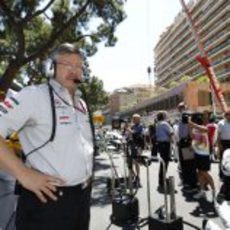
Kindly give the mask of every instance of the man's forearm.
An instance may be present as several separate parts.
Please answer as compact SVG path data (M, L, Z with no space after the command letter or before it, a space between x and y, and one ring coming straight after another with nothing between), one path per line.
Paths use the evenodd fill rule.
M26 170L26 168L23 163L15 154L11 148L9 148L5 140L1 135L0 137L0 168L7 172L17 179L20 180L20 179Z

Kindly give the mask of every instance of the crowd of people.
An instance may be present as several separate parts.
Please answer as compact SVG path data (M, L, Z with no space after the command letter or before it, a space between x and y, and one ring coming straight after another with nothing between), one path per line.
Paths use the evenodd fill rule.
M130 120L126 119L122 124L119 131L123 137L125 147L130 146L134 163L133 166L133 173L135 180L135 184L141 188L140 175L140 169L138 157L142 154L145 149L149 149L153 158L160 156L161 161L159 167L158 184L157 191L161 193L167 193L167 189L164 184L165 173L167 174L168 166L173 159L178 163L178 169L180 181L178 186L182 186L182 190L187 193L191 193L194 200L207 199L207 190L211 191L213 205L220 214L226 228L230 226L229 217L222 214L230 210L230 203L229 196L230 192L229 183L230 178L228 173L223 173L230 161L228 156L230 151L230 110L226 111L221 119L217 120L214 114L210 111L206 110L202 112L194 112L188 111L184 102L178 103L178 115L174 122L171 121L166 111L159 111L153 119L153 123L147 127L142 122L142 117L138 114L133 114ZM223 184L220 191L216 191L218 186L215 185L211 170L211 166L213 161L219 162L219 181ZM216 200L221 198L226 199L221 206ZM127 145L131 141L132 145ZM209 221L206 226L210 225ZM223 157L225 152L225 158Z
M143 152L145 143L149 142L151 149L152 156L159 155L164 162L160 161L158 184L157 190L161 193L167 192L164 187L163 164L164 164L165 173L167 173L167 169L172 157L172 150L174 150L174 157L178 162L178 167L180 182L179 186L183 186L184 191L193 193L193 200L206 199L206 191L211 189L212 198L212 202L224 223L225 229L230 229L230 220L229 215L226 215L226 210L229 214L230 206L230 202L229 198L230 190L229 183L230 179L229 168L230 161L229 157L230 151L230 112L229 110L224 113L223 119L216 121L214 114L209 111L199 112L192 112L186 111L186 106L183 102L178 105L179 116L174 123L170 122L166 111L161 111L157 113L154 123L149 126L147 134L147 139L144 125L140 123L140 115L136 114L132 116L131 133L126 122L122 133L126 134L128 129L133 138L133 145L137 146L139 155ZM219 180L224 184L218 192L211 173L211 164L213 159L218 159L219 163ZM212 229L210 222L205 222L208 229ZM137 159L136 164L138 164L138 157L134 155L134 159ZM139 170L135 173L139 178ZM222 199L221 203L216 201ZM138 141L136 136L138 133Z

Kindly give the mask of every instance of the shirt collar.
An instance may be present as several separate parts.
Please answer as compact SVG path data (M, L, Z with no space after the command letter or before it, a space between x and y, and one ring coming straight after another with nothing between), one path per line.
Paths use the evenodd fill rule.
M56 92L62 95L69 96L69 93L67 89L57 81L56 80L52 78L51 80L50 78L50 82L49 80L51 86L56 90ZM81 91L77 89L76 88L74 97L76 101L80 98L81 94Z

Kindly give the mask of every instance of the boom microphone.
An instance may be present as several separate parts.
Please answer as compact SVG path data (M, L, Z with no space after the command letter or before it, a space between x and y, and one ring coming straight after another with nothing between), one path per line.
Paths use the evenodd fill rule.
M73 79L74 83L79 84L83 82L82 80L78 79L74 79L74 81Z

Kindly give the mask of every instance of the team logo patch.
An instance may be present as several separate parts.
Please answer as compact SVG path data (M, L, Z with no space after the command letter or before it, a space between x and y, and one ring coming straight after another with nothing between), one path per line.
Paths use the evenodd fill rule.
M64 120L66 120L64 121L69 120L70 117L68 116L60 116L59 119L60 121Z
M65 124L63 125L71 124L70 119L70 117L68 116L63 115L65 116L60 116L59 119L60 124Z

